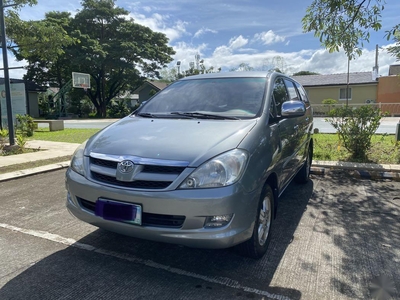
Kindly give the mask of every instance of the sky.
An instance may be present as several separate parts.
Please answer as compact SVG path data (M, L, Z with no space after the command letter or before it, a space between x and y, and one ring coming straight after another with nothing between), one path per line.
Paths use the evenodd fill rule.
M224 71L238 69L239 65L245 63L256 69L273 66L278 57L283 58L276 66L289 75L303 70L327 74L347 73L347 58L343 51L334 53L330 53L321 46L318 38L312 33L303 33L301 20L312 0L282 0L278 1L246 0L214 1L210 0L195 1L179 0L149 0L143 1L117 0L115 5L125 8L136 23L149 27L154 31L163 32L169 39L169 45L175 49L174 61L169 64L169 68L177 68L177 61L181 62L181 70L188 69L190 62L194 62L197 53L207 67L220 68ZM370 43L364 44L363 55L350 62L350 72L360 72L371 71L375 63L375 47L379 44L379 74L386 77L390 65L400 63L384 49L388 46L393 45L393 41L387 41L384 32L399 23L400 0L387 0L382 16L382 28L379 32L371 31ZM32 7L26 6L20 12L20 17L25 20L42 20L47 11L68 11L74 14L81 8L80 0L38 0L38 4ZM22 78L25 70L10 70L10 78ZM9 54L9 66L23 66L25 62L18 62Z

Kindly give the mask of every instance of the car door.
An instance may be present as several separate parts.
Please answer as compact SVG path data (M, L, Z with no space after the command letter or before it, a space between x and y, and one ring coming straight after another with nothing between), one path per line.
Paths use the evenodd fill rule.
M308 116L304 115L296 118L291 118L293 129L294 130L290 138L291 148L293 151L290 164L293 169L294 174L301 167L305 157L304 152L306 147L307 135ZM284 80L289 96L289 100L294 101L302 101L301 97L294 82L286 77Z
M281 116L281 108L283 103L289 100L289 95L283 77L278 77L274 83L272 95L272 101L275 106L274 116L273 120L277 123L278 129L277 131L279 136L279 155L277 156L276 171L278 175L279 187L282 188L287 184L294 174L293 155L295 151L296 145L293 141L297 124L295 119L289 118L285 118Z

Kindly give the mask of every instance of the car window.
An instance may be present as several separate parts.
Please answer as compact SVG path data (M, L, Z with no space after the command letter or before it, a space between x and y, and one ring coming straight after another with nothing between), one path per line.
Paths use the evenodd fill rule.
M281 108L283 103L289 100L289 96L285 86L283 78L279 78L275 81L274 85L273 94L273 99L275 103L277 116L281 116Z
M296 101L300 100L297 92L293 82L290 80L284 79L288 92L289 92L290 100L294 100Z
M261 110L265 91L266 81L265 77L253 78L220 78L200 79L184 80L174 83L154 96L140 111L140 113L145 113L165 115L175 112L199 112L216 114L241 118L251 118L256 116Z
M302 100L306 103L309 103L309 100L307 94L304 89L300 84L296 82L296 84L297 88Z

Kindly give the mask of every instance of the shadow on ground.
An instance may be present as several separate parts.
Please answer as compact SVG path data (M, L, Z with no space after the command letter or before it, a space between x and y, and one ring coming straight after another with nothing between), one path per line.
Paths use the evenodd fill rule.
M280 297L280 299L301 299L301 292L295 289L269 285L288 246L293 240L294 233L302 217L313 191L313 180L305 185L291 184L280 200L277 218L273 224L272 238L269 249L263 259L255 260L239 256L234 249L218 250L193 249L175 245L159 243L122 236L99 229L80 240L77 244L46 257L9 281L0 291L0 299L92 299L125 299L156 298L184 299L190 297L191 299L234 298L242 299Z

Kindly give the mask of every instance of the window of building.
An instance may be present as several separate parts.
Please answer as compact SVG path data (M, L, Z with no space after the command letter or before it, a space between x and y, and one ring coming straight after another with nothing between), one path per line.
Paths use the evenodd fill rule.
M339 100L351 100L352 96L352 89L350 88L348 88L348 98L347 95L347 88L340 88L340 91Z

